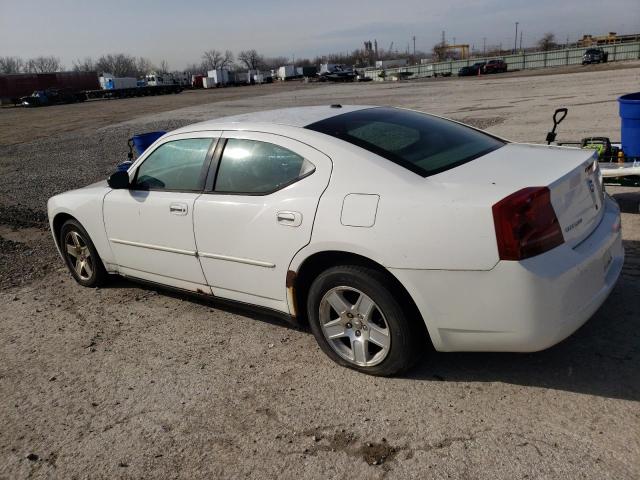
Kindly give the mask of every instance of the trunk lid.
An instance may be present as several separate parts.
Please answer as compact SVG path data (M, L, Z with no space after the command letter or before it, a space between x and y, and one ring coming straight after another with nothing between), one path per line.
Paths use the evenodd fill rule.
M575 246L587 237L596 227L602 218L604 198L602 180L595 152L574 148L539 145L517 144L506 144L505 146L475 160L429 178L440 183L463 188L468 201L475 203L481 202L490 206L509 195L523 188L544 186L549 188L553 207L561 227L565 243Z

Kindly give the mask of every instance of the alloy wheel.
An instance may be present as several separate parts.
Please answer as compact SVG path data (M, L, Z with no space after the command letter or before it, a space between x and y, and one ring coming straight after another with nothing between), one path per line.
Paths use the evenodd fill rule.
M383 313L376 303L367 295L356 288L345 286L333 287L325 293L319 304L319 316L321 328L325 338L331 347L339 356L356 365L363 366L374 366L383 361L389 353L391 345L391 331Z
M65 235L65 252L69 261L69 263L74 270L76 274L81 280L86 281L92 277L94 269L94 261L87 243L78 231L72 230Z

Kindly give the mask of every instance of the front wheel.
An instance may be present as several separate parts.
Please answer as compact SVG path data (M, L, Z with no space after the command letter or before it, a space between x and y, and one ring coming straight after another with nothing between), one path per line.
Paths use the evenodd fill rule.
M97 252L88 234L81 224L75 220L71 219L65 222L61 229L59 239L59 245L67 266L76 281L83 286L90 287L100 286L106 281L107 273Z
M411 322L400 302L400 296L395 296L385 275L377 270L359 266L340 266L328 269L319 275L310 288L307 303L307 308L311 329L321 349L338 364L372 375L386 376L399 373L411 367L419 357L421 335L417 330L419 318Z

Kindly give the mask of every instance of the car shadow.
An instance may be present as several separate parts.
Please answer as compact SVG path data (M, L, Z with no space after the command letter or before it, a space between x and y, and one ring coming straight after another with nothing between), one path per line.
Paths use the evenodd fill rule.
M612 398L640 401L640 241L624 241L627 259L620 278L610 297L589 321L574 334L557 345L544 351L532 353L446 353L434 352L426 356L418 366L408 373L405 377L425 381L476 382L500 382L516 385L541 387Z
M633 191L629 192L617 193L613 194L612 196L617 202L622 213L640 214L640 190L638 191Z
M431 351L425 355L421 362L402 378L431 382L473 382L484 383L499 382L530 387L546 388L619 399L640 401L640 241L624 241L627 259L618 283L607 301L581 329L559 344L547 350L531 353L446 353ZM189 301L281 327L310 333L307 327L288 323L282 316L240 304L231 304L207 297L196 296L122 278L116 276L105 288L142 288L175 298Z

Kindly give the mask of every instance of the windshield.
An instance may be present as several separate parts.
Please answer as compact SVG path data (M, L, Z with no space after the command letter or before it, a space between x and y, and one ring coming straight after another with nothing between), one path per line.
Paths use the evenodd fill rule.
M400 165L415 173L425 177L450 169L472 160L503 146L505 142L487 134L463 125L448 120L417 112L393 108L375 107L338 115L309 125L306 128L330 135L358 146Z

